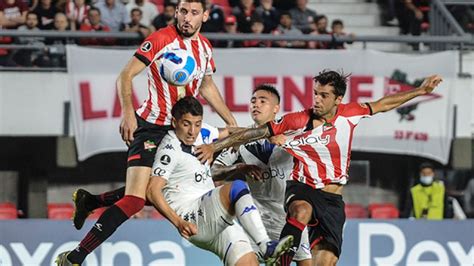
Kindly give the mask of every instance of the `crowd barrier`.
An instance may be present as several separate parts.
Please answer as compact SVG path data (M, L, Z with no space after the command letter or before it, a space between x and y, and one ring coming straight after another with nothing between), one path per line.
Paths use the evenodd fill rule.
M474 220L456 221L451 220L437 221L390 220L350 220L345 224L343 249L339 264L343 266L370 265L474 265ZM193 265L206 266L221 265L219 259L211 253L199 249L180 237L176 230L168 221L146 220L131 220L122 225L113 236L91 253L83 265L163 265ZM93 224L88 222L81 231L76 231L70 221L55 221L39 219L22 220L0 221L0 265L53 265L54 259L60 252L74 248Z

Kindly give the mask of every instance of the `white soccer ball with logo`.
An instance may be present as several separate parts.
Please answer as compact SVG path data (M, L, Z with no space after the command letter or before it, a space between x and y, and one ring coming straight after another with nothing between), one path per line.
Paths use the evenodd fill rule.
M193 56L192 52L182 49L174 49L166 52L161 56L160 73L161 77L169 83L176 86L184 86L188 84L193 81L196 76L197 70L196 61Z

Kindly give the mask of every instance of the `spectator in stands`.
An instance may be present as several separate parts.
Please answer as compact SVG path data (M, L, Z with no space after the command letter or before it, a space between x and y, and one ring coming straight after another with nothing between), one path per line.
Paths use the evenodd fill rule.
M52 67L66 67L66 53L64 45L74 43L74 41L67 38L57 37L48 37L45 42L48 46L45 56L40 57L38 64L41 66ZM55 15L53 24L54 25L52 30L61 31L70 31L70 24L66 14L60 12Z
M303 33L297 28L293 26L292 22L292 18L290 12L286 11L280 13L280 23L276 29L273 33L275 35L303 35ZM302 48L306 46L305 42L301 41L276 41L274 45L279 47L296 48Z
M85 23L81 24L80 31L103 31L107 32L111 31L109 27L108 26L101 23L101 13L100 9L93 7L91 7L88 13L88 23ZM110 39L97 39L85 38L80 40L80 44L83 45L103 45L112 44L114 41Z
M309 0L296 0L296 7L291 9L290 12L291 15L293 20L293 25L304 33L306 34L311 32L315 30L314 24L312 23L315 19L316 15L317 15L315 11L308 8L307 9L308 1Z
M128 12L131 13L132 9L137 8L141 10L142 14L142 20L141 18L140 24L145 25L143 26L149 27L152 23L153 19L159 14L157 6L147 0L131 0L126 6Z
M431 163L424 163L420 165L419 172L419 184L411 188L405 211L402 215L402 217L413 217L419 219L440 220L446 218L452 218L453 216L452 210L449 206L444 184L441 182L435 180L434 167Z
M296 7L295 2L296 1L282 0L274 0L273 5L277 10L282 11L286 11L290 10L295 7Z
M13 60L20 66L30 67L34 65L36 60L43 52L40 50L21 49L16 51L13 56ZM36 14L32 12L28 12L26 18L26 23L18 28L19 31L39 31L38 24L38 18ZM27 44L32 45L39 44L43 44L45 38L41 37L18 37L15 43L22 44Z
M255 13L262 19L264 24L264 28L263 33L269 33L273 31L278 26L279 22L279 11L274 7L273 6L273 0L260 0L260 6L257 7Z
M149 28L139 22L143 21L142 20L142 12L139 8L135 8L131 10L130 14L131 18L131 22L122 26L122 31L129 32L134 32L139 33L140 37L140 39L134 40L126 40L122 42L121 43L125 45L140 45L147 36L151 33Z
M126 9L124 5L116 0L104 0L97 3L96 7L100 10L102 22L111 29L109 31L119 31L122 24L127 24L130 22L130 18Z
M15 29L24 24L26 20L26 15L28 11L28 6L21 0L0 0L0 29L4 28L5 29Z
M264 24L263 20L260 17L256 16L252 18L251 25L251 33L256 34L262 34L264 30ZM243 46L246 47L271 47L271 42L269 41L255 40L247 40L243 42Z
M230 15L225 18L224 23L224 32L227 33L237 34L238 32L237 28L238 28L236 16ZM215 47L226 48L235 48L242 47L243 45L242 41L226 40L228 41L222 40L213 43L214 48Z
M75 30L79 28L82 23L86 22L88 10L91 9L89 5L85 3L85 0L68 0L68 1L65 6L65 13L69 20L69 22L71 30Z
M174 24L175 20L174 16L175 14L176 8L176 4L174 3L167 2L166 4L165 2L163 13L155 17L152 23L152 25L156 31L157 30L166 27L166 26Z
M344 25L342 21L342 20L337 19L332 22L331 28L332 30L331 35L334 37L339 37L346 36L354 37L354 34L346 34L344 31ZM337 41L333 38L333 40L329 43L328 48L329 49L345 49L345 42L341 42ZM352 44L352 42L347 42L348 44Z
M324 15L320 15L316 17L314 22L313 23L316 30L310 33L310 35L327 35L331 34L327 31L328 18ZM328 49L330 42L320 41L309 41L308 44L308 48L313 49Z
M430 4L430 0L403 0L404 2L405 9L403 13L404 15L403 17L404 23L401 23L401 34L407 34L409 33L415 36L419 36L421 33L421 26L423 22L428 22L428 12L427 7L429 9Z
M224 13L222 9L222 8L217 5L213 4L211 0L207 0L206 3L207 3L207 7L209 11L209 16L208 20L204 23L203 23L201 31L204 32L222 32L224 29Z
M240 4L232 9L232 14L237 18L238 30L243 33L250 33L251 31L251 20L252 18L255 14L255 6L253 2L253 0L240 0Z
M59 12L55 5L52 4L52 0L40 0L39 5L32 11L34 12L38 15L39 25L38 27L41 29L46 29L48 30L53 28L54 26L54 19L55 15Z

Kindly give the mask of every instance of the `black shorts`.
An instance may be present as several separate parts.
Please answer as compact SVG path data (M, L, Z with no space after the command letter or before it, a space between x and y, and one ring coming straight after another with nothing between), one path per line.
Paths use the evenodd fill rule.
M326 192L320 189L314 189L306 184L295 181L287 181L287 185L285 199L285 208L287 209L290 203L296 200L302 200L311 204L313 211L312 219L308 225L309 239L312 247L319 243L328 249L334 252L337 257L340 257L342 246L342 238L343 228L345 221L344 203L341 195Z
M136 166L141 166L152 167L153 165L155 154L158 146L163 138L171 128L171 126L161 126L149 123L137 115L137 124L138 126L133 135L134 139L130 145L128 151L127 167Z

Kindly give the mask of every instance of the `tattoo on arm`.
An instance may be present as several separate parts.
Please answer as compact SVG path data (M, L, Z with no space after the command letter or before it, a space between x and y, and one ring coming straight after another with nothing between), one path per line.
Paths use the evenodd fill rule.
M238 146L252 141L264 138L270 137L270 132L267 126L265 125L258 128L250 128L242 131L236 132L228 137L213 143L216 153L226 148Z

